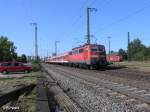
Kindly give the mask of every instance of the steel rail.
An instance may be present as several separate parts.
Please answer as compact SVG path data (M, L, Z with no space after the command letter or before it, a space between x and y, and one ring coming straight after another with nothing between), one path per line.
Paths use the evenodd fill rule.
M88 82L94 84L99 84L96 86L100 85L104 86L106 88L117 92L121 94L123 94L132 98L134 98L150 105L150 98L144 96L145 94L145 93L141 95L141 93L139 96L138 92L139 90L134 93L133 94L130 90L129 92L128 89L124 89L125 86L123 86L115 87L115 84L111 83L111 82L107 84L107 83L104 82L106 81L101 81L98 79L90 76L82 77L81 75L79 76L76 75L78 74L74 75L73 75L71 71L68 71L60 69L54 68L58 71L55 72L59 73L60 71L61 75L63 72L63 75L73 78L73 77L76 78L81 79L85 81L85 83ZM66 74L71 74L71 76L69 75ZM128 88L130 89L133 87ZM108 82L107 80L106 82Z
M46 82L47 88L48 86L48 91L53 94L55 99L59 105L61 108L62 106L62 110L63 108L65 112L80 112L80 109L76 106L78 105L75 105L72 101L64 92L55 80L47 70L41 65L42 70L46 73L44 74L48 82Z

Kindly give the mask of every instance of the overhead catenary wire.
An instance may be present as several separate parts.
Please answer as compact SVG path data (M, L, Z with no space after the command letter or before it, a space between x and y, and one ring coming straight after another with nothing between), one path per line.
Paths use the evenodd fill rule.
M121 22L126 20L131 17L135 16L135 15L140 13L147 9L148 8L150 8L150 4L148 5L143 7L135 11L124 17L119 19L116 21L112 23L111 23L105 27L100 29L100 30L104 30L113 26Z
M92 5L93 5L99 0L92 0L88 5L89 0L85 0L83 4L80 9L80 10L84 10L88 7L92 7ZM83 15L84 11L82 14L79 15L71 25L71 26L73 30L74 26L78 25L77 24L81 19L84 15L84 13ZM104 0L103 0L102 3L106 1ZM78 29L77 28L77 30L78 30Z
M97 0L93 0L89 5L89 7L93 5Z
M85 10L85 8L90 7L95 3L97 0L94 0L90 2L89 5L87 3L89 2L89 0L84 1L83 5L81 6L80 10ZM81 14L76 18L76 20L73 22L72 26L76 25L78 21L83 17L84 14ZM87 4L87 5L86 4Z
M71 28L69 32L67 30L67 33L65 34L67 37L71 37L73 36L71 36L74 30L76 30L76 33L78 29L75 29L77 25L81 19L84 15L84 11L87 6L87 5L89 1L90 0L85 0L79 9L79 11L80 9L82 13L78 14L80 15L76 17L74 17L75 19L71 25L70 26ZM73 38L74 38L75 37L73 37Z
M84 9L91 6L98 0L94 0L89 3L89 6L88 4L89 0L85 0L82 5L80 9L78 10L86 10ZM83 15L84 11L82 14L79 15L71 25L73 27L77 24L84 15L84 13Z
M98 0L96 1L100 3L96 3L98 4L94 6L97 7L97 5L99 5L103 4L101 7L100 6L100 10L103 10L103 8L105 5L104 4L107 4L107 5L113 1L111 0L104 0L100 1ZM92 5L95 4L94 2Z
M104 4L108 4L113 0L93 0L90 4L89 6L92 7L97 7L97 5L101 5L101 7L99 7L98 11L100 9L99 13L100 12L102 12L100 11L104 9L102 8L106 5ZM97 40L97 39L94 35L95 40L96 38L95 44ZM92 29L94 28L90 29L93 31ZM97 3L97 4L96 5L96 3Z
M106 1L107 5L109 3L111 3L109 2L113 0L100 0L102 1L96 0L92 0L90 3L90 0L85 0L82 5L80 9L81 10L85 9L84 10L86 9L84 8L91 7L95 7L94 4L98 2L100 2L99 6L100 4L102 7L102 3L103 5ZM73 30L75 33L75 29L76 31L76 33L79 29L80 28L76 29L74 28L76 27L76 26L84 15L84 13L83 15L84 11L83 13L79 15L75 20L76 21L72 21L74 22L71 24L71 31L69 32L67 33L67 37L71 37L69 36L72 35L73 31L72 33Z
M100 0L102 1L98 0L93 1L91 4L92 5L93 5L97 2L95 1L99 2L94 6L97 7L99 5L101 5L101 8L100 6L98 10L101 10L97 12L100 13L102 12L100 11L103 11L105 6L111 3L113 0Z
M82 18L83 14L80 14L75 20L72 24L71 26L72 26L76 25L78 21ZM90 0L85 0L82 5L80 9L79 7L79 10L83 10L85 7L85 6L89 1Z

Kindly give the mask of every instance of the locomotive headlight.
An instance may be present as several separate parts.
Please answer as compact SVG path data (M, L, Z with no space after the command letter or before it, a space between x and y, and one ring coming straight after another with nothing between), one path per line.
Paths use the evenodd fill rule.
M107 57L104 55L99 56L102 58L103 58Z

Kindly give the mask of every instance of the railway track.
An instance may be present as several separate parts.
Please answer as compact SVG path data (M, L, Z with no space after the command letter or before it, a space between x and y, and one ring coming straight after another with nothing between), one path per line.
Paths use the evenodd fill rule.
M137 77L135 78L142 80L140 79L149 81L150 79L150 74L149 76L150 73L149 72L145 72L136 70L132 70L127 68L119 69L111 69L113 68L109 69L105 71L101 71L101 73L110 74L120 74L117 76L121 76L124 77L122 76L126 77L131 76L129 77L134 78Z
M123 83L125 85L135 86L136 87L141 89L145 89L149 91L150 93L150 75L147 73L145 73L137 71L136 72L131 70L126 69L122 69L108 70L104 71L92 70L88 70L76 68L61 66L57 66L56 64L56 67L61 67L61 68L69 70L73 72L77 72L82 74L85 75L96 77L96 78L109 80L114 82Z
M34 107L36 99L36 94L33 93L36 93L36 87L35 87L37 83L37 77L41 75L38 73L32 73L30 74L9 74L5 75L1 74L0 77L0 112L24 112L29 110L30 107L30 110L34 110L36 109L31 107ZM28 105L29 104L31 105Z
M43 74L46 78L47 79L46 81L46 85L45 83L46 87L47 85L48 93L51 93L55 99L58 104L59 108L59 110L61 110L65 112L81 112L80 108L77 107L75 103L74 105L74 101L73 103L72 100L66 95L62 89L58 86L57 81L55 81L55 79L50 75L52 74L48 74L50 73L46 71L48 70L43 69ZM51 103L50 101L49 103Z
M91 87L95 89L95 91L106 91L104 92L108 95L114 95L119 98L123 98L127 97L128 98L124 101L127 102L135 102L137 103L133 106L135 107L143 107L148 109L149 111L150 105L150 92L144 89L143 90L136 87L131 86L122 84L120 83L114 82L104 79L99 79L95 77L89 76L86 75L86 76L79 72L78 71L75 73L71 71L64 69L60 67L54 67L50 66L52 67L51 70L48 70L51 74L58 74L62 75L66 77L68 77L75 80L80 80L81 83L85 85ZM47 68L48 69L48 65Z

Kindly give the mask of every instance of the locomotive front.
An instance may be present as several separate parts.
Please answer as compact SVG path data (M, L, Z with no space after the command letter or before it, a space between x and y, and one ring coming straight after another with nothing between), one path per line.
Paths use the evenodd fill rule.
M100 67L108 65L107 64L106 57L106 53L104 45L100 45L94 44L95 45L91 45L90 48L90 57L91 61L90 59L91 62L90 62L93 67Z

